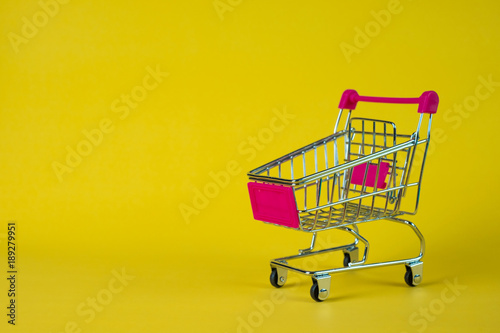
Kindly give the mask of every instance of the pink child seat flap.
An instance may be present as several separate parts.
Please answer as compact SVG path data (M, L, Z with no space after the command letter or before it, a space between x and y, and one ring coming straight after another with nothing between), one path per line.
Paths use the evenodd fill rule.
M351 179L351 184L359 185L363 185L363 181L365 177L367 163L363 163L365 164L358 165L353 168ZM380 162L379 175L377 181L377 189L385 189L387 185L385 179L388 173L390 168L390 164L385 162ZM375 187L375 179L376 179L378 164L369 164L365 184L365 186Z
M265 183L249 182L248 187L253 213L254 219L293 228L299 228L299 222L298 213L293 190L292 187Z

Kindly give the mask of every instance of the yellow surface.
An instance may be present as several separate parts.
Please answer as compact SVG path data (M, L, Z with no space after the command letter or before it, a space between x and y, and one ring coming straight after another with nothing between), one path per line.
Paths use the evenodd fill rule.
M492 1L255 1L234 0L176 1L1 1L0 6L0 219L2 332L381 332L450 332L497 331L499 305L498 226L496 190L499 186L497 154L500 92L500 30L497 25L500 3ZM269 285L269 259L289 254L308 245L309 235L267 225L253 220L246 188L246 171L332 132L340 94L348 87L366 95L415 97L427 89L439 92L441 103L434 123L436 131L426 171L419 214L412 218L427 238L423 284L411 289L403 281L404 267L398 266L333 275L331 297L320 305L309 298L310 278L290 274L287 286L278 290ZM414 255L418 246L409 231L387 223L373 223L360 228L372 243L372 261ZM17 221L16 326L7 324L7 272L6 237L8 221ZM318 259L304 263L311 268L341 264L341 255ZM348 239L334 231L319 235L335 245ZM413 107L402 118L402 126L414 126L418 117ZM362 109L377 116L378 105ZM390 119L397 109L383 114ZM204 200L198 192L208 193Z

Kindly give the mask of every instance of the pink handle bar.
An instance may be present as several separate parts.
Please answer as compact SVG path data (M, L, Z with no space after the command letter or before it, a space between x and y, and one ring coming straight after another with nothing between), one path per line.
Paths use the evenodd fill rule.
M425 91L419 98L394 98L361 96L354 90L345 90L341 98L339 105L339 109L344 109L355 110L358 101L366 102L400 104L419 104L418 109L418 113L424 113L433 114L437 112L439 101L438 94L434 91Z

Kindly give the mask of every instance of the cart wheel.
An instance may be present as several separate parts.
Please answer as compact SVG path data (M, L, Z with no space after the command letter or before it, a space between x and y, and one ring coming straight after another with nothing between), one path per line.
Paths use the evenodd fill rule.
M278 272L276 268L272 268L272 271L270 275L270 282L274 287L279 288L283 286L285 281L285 279L284 278L280 285L280 283L279 279L280 279Z
M344 253L344 258L343 263L344 267L348 267L351 262L351 258L349 253L345 252Z
M408 267L404 277L405 281L408 286L412 287L416 286L413 283L413 275L411 271Z
M312 278L313 285L310 290L310 294L313 299L318 302L322 302L328 298L330 292L331 276L328 274L315 274Z
M313 284L310 290L310 294L313 299L317 302L322 302L322 301L319 297L319 290L318 283L315 281L313 281Z
M406 265L406 272L404 278L407 285L413 287L419 285L422 280L422 264L421 262L416 265L410 266Z
M405 278L405 283L411 287L415 287L415 285L413 283L413 274L411 274L411 269L406 269Z

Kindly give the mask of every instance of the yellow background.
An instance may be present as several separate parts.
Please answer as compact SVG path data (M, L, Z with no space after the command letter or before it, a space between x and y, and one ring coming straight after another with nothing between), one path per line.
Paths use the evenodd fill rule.
M220 0L218 12L212 1L72 1L52 7L50 17L37 1L3 0L0 5L0 221L2 276L0 287L2 332L315 332L379 331L390 332L496 331L499 306L498 227L496 190L499 186L497 153L500 92L498 83L486 88L480 78L500 83L500 30L497 25L500 3L493 1L458 1L402 0L398 5L388 1L296 1ZM267 225L253 220L246 188L247 171L332 132L340 95L348 88L370 96L416 97L426 90L436 90L441 102L433 125L439 130L425 172L420 212L410 219L419 226L427 241L423 284L413 289L403 284L404 267L397 266L333 275L330 299L318 305L309 296L310 278L290 274L287 286L276 291L269 283L269 260L308 246L309 235ZM372 260L396 258L414 254L417 245L407 230L383 223L373 223L360 228L372 243ZM17 326L7 325L6 223L17 220L18 264ZM84 132L98 128L105 118L113 125L88 155L59 181L52 164L65 162L68 146L74 149L86 139ZM168 73L123 120L112 104L140 88L149 69ZM216 191L186 220L180 208L193 205L195 193L213 182L211 174L226 170L229 162L235 167L227 186ZM278 111L292 115L286 124L251 155L249 137L263 136ZM379 106L364 106L359 112L383 113L385 119L399 116L403 126L416 126L416 108L381 110ZM77 310L98 296L105 304L92 317ZM307 262L312 266L341 264L341 256ZM335 244L348 240L334 231L319 235ZM380 24L373 15L392 8L393 13ZM119 288L115 275L122 271L130 278ZM347 44L358 49L347 57L340 47ZM463 288L452 293L448 283L457 283ZM35 20L39 26L31 30L23 26ZM355 36L369 28L368 40ZM453 111L454 104L466 111L460 114Z

